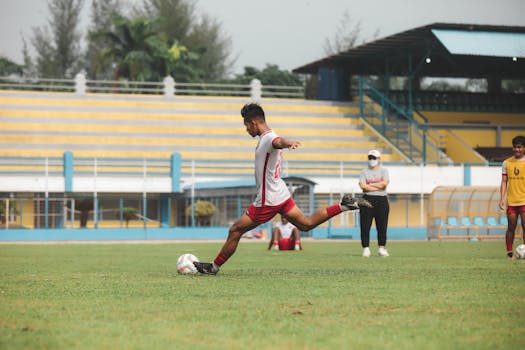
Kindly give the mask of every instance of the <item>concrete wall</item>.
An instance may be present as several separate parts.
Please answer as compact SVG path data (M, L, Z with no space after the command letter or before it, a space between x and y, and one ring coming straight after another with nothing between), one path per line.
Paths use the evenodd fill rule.
M228 233L228 227L209 227L207 228L166 228L144 229L135 228L125 229L16 229L0 230L0 241L9 242L24 242L29 241L34 242L57 241L63 242L72 241L128 241L132 240L143 241L188 240L217 240L224 241ZM318 228L312 231L312 238L316 239L339 238L360 240L359 228L354 227L352 228ZM404 239L426 239L426 228L422 227L418 228L396 228L394 227L389 229L389 240ZM374 227L371 231L371 240L376 240L378 236Z

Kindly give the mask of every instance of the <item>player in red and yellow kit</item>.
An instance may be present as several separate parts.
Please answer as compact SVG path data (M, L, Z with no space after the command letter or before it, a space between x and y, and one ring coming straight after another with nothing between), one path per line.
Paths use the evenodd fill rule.
M518 219L518 215L521 219L521 223L524 233L525 231L525 136L515 136L512 141L512 146L514 155L503 161L502 166L502 179L500 187L500 207L503 211L506 208L508 223L506 234L506 241L507 257L513 260L513 245ZM524 235L524 244L525 242L525 234Z

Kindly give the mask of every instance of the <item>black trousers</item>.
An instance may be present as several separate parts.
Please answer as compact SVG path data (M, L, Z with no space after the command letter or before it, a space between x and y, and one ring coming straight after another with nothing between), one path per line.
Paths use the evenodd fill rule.
M387 196L376 196L364 195L363 198L367 199L373 206L373 208L360 207L360 227L362 247L369 247L370 243L370 231L373 219L375 219L375 221L378 237L378 246L386 246L387 238L387 232L389 212L389 204Z

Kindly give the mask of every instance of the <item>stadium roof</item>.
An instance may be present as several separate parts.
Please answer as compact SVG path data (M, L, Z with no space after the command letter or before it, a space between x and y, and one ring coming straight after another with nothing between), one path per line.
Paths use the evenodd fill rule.
M352 75L374 75L407 76L415 71L419 76L439 77L457 77L480 78L485 77L516 78L525 78L525 27L464 24L435 23L402 32L358 46L349 50L307 64L293 70L294 73L307 74L316 74L320 68L339 68Z

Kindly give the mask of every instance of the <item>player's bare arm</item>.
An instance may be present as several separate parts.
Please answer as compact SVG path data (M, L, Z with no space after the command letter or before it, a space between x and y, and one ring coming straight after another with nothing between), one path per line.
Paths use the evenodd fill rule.
M501 210L505 210L506 206L506 201L505 201L507 189L507 175L503 174L505 175L502 175L502 179L500 187L500 199L499 206Z
M280 137L281 138L276 138L272 143L273 147L276 149L286 149L284 148L291 149L295 149L297 148L302 144L298 141L292 140L288 140L284 138Z

